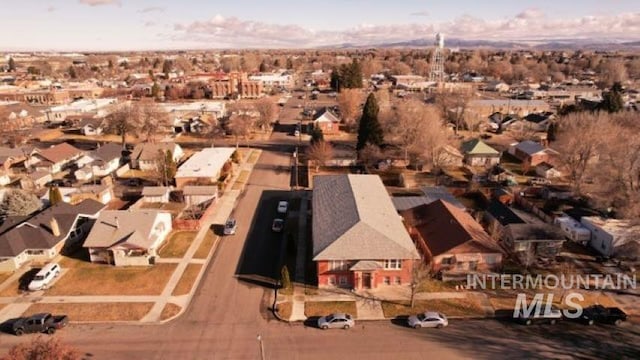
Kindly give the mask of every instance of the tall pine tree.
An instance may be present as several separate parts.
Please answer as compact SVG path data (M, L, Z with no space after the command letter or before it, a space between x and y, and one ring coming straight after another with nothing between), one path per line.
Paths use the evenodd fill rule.
M49 190L49 202L51 206L58 204L56 203L61 203L63 200L63 198L59 188L56 186L52 186Z
M383 142L383 131L378 119L379 108L375 97L373 93L370 93L366 101L360 121L358 130L357 149L358 151L363 149L368 143L380 147Z

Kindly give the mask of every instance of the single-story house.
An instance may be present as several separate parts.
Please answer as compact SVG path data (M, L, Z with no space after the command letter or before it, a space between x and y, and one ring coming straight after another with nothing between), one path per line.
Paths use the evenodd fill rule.
M28 174L26 178L23 178L23 181L21 183L21 187L24 189L36 189L41 188L46 186L46 184L53 180L52 174L48 171L44 170L39 170Z
M414 240L426 263L430 265L432 271L443 274L443 278L463 276L470 273L493 271L501 266L503 254L497 243L487 234L479 223L475 221L471 215L465 211L456 207L444 200L438 200L430 204L399 212L409 232Z
M105 263L120 266L141 266L154 264L158 250L172 229L172 221L170 213L158 211L138 211L132 212L121 210L108 210L102 212L94 224L83 246L89 251L91 262Z
M323 134L334 134L339 132L339 128L340 120L332 111L327 108L324 108L314 116L313 123L314 127L318 128L322 130Z
M428 204L438 200L445 200L449 203L465 211L466 207L450 192L444 186L427 186L420 188L424 195L420 196L396 196L392 197L392 201L397 211L401 211Z
M143 201L151 203L168 203L170 194L172 190L171 187L159 186L145 186L142 191Z
M122 146L115 143L108 143L98 148L87 155L91 160L90 162L73 173L77 180L89 180L106 176L110 174L119 168L122 156Z
M531 113L523 117L522 120L523 124L532 130L540 132L546 132L551 124L555 117L552 112L544 112L542 113Z
M524 224L527 222L519 216L514 210L494 197L489 203L485 210L483 217L483 221L487 224L487 228L490 234L497 234L497 238L501 238L504 233L505 227L512 224Z
M544 162L550 162L558 153L554 149L546 148L536 141L526 140L521 142L512 144L509 149L508 152L523 162L527 163L531 166L534 167Z
M62 196L62 201L73 204L80 202L86 199L93 199L107 205L114 197L113 186L105 184L98 185L85 185L77 187L57 187ZM49 197L49 191L46 191L40 199L46 207L50 204Z
M179 167L175 175L176 187L181 188L188 184L194 184L198 183L207 184L213 184L217 182L221 176L224 165L231 161L232 156L236 149L229 147L216 147L214 148L206 148L194 154Z
M9 171L14 165L25 161L30 154L33 152L33 148L29 148L25 147L20 148L0 147L0 165L5 171Z
M503 239L504 246L522 262L526 265L531 265L533 261L533 257L543 257L552 259L561 252L562 245L565 240L564 233L558 228L548 224L540 222L535 224L528 223L526 224L510 224L505 227Z
M410 237L402 223L379 176L375 175L350 175L315 175L312 202L312 260L316 263L319 288L340 287L352 289L361 289L376 288L388 285L406 285L411 283L413 263L420 258Z
M77 243L82 240L91 228L91 220L96 218L105 205L93 200L85 200L75 205L62 202L56 204L29 217L8 217L0 227L0 271L15 271L27 262L32 261L43 262L51 260L58 255L63 248Z
M483 166L487 167L499 164L501 155L502 154L479 139L473 139L463 143L461 147L461 151L464 157L464 163L471 166Z
M96 118L85 118L79 122L78 126L82 135L89 136L97 136L101 135L104 131L104 120Z
M541 162L543 163L538 164L535 169L537 175L543 178L549 179L561 177L562 173L558 170L551 164L546 162Z
M591 231L591 238L589 242L590 246L601 254L606 257L616 256L617 257L624 257L624 252L619 249L627 247L626 243L636 242L640 241L640 225L631 220L611 219L607 219L597 216L583 216L580 220L581 224L586 228Z
M61 171L67 168L76 160L83 156L84 152L67 143L62 143L49 147L50 148L36 150L25 162L25 166L35 168L36 170L47 171L53 174Z
M157 162L161 153L165 155L167 151L171 151L173 159L177 164L184 155L183 149L178 144L171 142L162 142L158 143L141 143L136 145L130 156L131 168L147 171L152 171L157 169Z
M183 187L183 191L184 203L189 206L197 205L216 200L218 193L218 186L204 186L188 185Z

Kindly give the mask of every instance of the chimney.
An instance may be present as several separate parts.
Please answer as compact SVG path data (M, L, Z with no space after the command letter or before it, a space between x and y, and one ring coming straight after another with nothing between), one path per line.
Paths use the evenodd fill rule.
M60 236L60 230L59 225L57 221L54 217L52 217L49 223L52 234L56 237Z

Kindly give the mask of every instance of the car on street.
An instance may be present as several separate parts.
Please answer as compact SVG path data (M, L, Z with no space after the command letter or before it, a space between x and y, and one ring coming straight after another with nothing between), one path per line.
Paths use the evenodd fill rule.
M601 305L595 305L584 308L581 316L580 321L588 325L592 325L595 323L612 324L618 326L623 322L627 320L627 314L622 310L616 307L605 307Z
M555 307L551 307L548 312L546 309L539 309L542 311L534 311L530 314L526 314L521 310L516 319L522 324L526 325L530 325L534 323L547 323L552 325L561 320L563 316L561 311Z
M272 227L272 231L277 232L282 232L282 231L284 227L284 220L279 218L277 218L273 220Z
M40 313L27 317L18 318L12 325L12 331L16 336L20 336L26 333L42 333L53 334L58 330L64 327L68 324L68 317L65 315L61 315L55 316L49 313Z
M331 328L335 328L348 329L355 326L355 322L352 316L348 314L342 313L334 313L329 315L325 316L319 318L317 322L317 326L321 329L325 330Z
M288 202L286 201L279 201L277 208L277 212L281 214L283 214L287 213L288 207Z
M59 264L55 263L50 263L41 268L28 285L28 290L32 291L36 291L44 289L60 274L61 270Z
M423 313L411 316L407 320L409 326L416 329L423 328L440 328L448 326L448 321L445 315L437 312L428 311Z
M235 219L231 218L226 221L223 232L224 235L233 235L236 233L237 227L237 222Z
M296 129L293 134L295 137L299 137L300 135L300 131L297 129Z

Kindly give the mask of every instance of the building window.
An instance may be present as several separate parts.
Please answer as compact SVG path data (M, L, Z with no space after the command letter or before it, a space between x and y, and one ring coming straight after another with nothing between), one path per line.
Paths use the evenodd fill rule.
M384 284L386 285L390 285L390 277L386 276L385 276L383 280Z
M45 251L40 249L38 250L28 250L25 252L29 255L44 255L45 253Z
M391 260L385 260L384 264L384 268L387 269L401 269L401 267L402 261L398 259L393 259Z
M332 271L341 271L348 270L349 265L348 261L338 260L334 260L329 262L329 270Z
M450 265L456 262L453 260L455 259L452 255L451 257L447 257L442 259L441 262L442 265Z
M346 286L348 282L347 280L347 276L340 276L339 279L339 285L342 286Z
M336 280L334 276L329 276L328 279L328 284L331 286L335 286L336 284Z
M395 276L397 277L394 277L394 284L396 285L400 285L401 283L401 278L399 276Z

